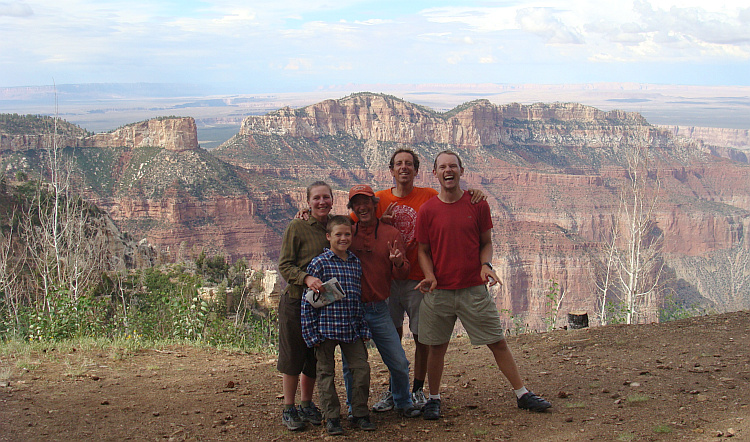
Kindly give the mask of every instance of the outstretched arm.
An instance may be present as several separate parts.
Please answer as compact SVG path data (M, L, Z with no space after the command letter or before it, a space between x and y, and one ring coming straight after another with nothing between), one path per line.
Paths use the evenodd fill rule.
M481 276L483 282L487 283L489 279L489 285L492 286L497 283L502 284L494 270L490 266L484 263L491 263L493 254L491 237L492 233L491 229L488 230L480 234L480 261L482 264L480 276Z
M429 244L419 243L418 254L419 263L424 274L425 274L425 278L417 284L417 288L423 293L427 293L433 291L437 286L437 281L434 272L434 266L431 254L431 250Z

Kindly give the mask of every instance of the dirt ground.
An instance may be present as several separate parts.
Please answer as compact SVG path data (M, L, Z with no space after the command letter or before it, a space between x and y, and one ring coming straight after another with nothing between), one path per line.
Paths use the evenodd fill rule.
M120 349L57 349L41 354L4 354L0 356L0 441L170 440L174 441L354 439L388 441L451 440L580 441L750 440L750 312L746 311L650 325L605 327L524 335L508 339L528 386L554 404L548 413L532 413L517 409L512 391L495 366L487 347L472 347L466 338L456 338L449 348L443 383L443 417L437 421L399 418L393 413L372 414L379 430L367 433L345 427L345 436L328 437L322 427L308 427L307 431L292 433L280 425L281 379L275 368L275 355L237 353L189 347L146 349L129 354ZM372 381L370 404L377 400L387 381L387 372L375 349L371 351ZM413 354L412 341L406 341L407 354Z

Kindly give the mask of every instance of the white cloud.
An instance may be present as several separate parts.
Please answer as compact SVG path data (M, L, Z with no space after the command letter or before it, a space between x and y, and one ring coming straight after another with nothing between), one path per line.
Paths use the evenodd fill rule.
M293 59L288 61L287 65L282 69L287 70L295 71L302 70L308 70L312 69L313 65L312 60L306 59Z
M560 66L546 70L555 82L555 73L567 68L574 79L582 64L632 64L647 62L743 63L750 58L750 10L743 1L667 0L518 0L497 2L357 0L158 0L60 0L41 2L0 0L0 87L66 73L74 83L90 78L105 81L177 81L189 75L209 84L217 78L266 78L270 84L288 79L290 85L303 81L330 84L329 77L354 82L419 82L422 77L438 83L471 76L484 82L511 73L522 77L531 65ZM442 5L424 8L426 3Z
M0 2L0 16L17 17L28 17L33 15L34 13L32 9L27 3L21 2L15 1L17 2Z
M522 30L526 31L541 37L551 44L582 44L584 40L583 36L575 29L563 23L557 16L554 10L550 8L526 8L518 11L517 16L517 22Z

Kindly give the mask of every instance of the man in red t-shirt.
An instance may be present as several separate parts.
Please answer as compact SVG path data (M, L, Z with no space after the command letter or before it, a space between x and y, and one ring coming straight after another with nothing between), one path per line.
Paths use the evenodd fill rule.
M456 319L460 319L473 345L488 345L500 370L510 383L516 394L518 408L541 412L551 407L550 403L526 389L512 354L504 338L503 327L495 304L486 287L501 283L491 264L493 254L491 235L492 223L489 205L484 201L474 205L470 203L469 195L460 188L460 177L465 173L460 157L452 151L442 151L435 159L433 173L441 184L438 196L424 203L418 212L416 230L419 263L425 275L417 286L424 295L420 308L419 333L421 343L429 346L427 369L429 380L429 398L423 410L423 418L430 420L439 419L441 406L440 388L445 356Z

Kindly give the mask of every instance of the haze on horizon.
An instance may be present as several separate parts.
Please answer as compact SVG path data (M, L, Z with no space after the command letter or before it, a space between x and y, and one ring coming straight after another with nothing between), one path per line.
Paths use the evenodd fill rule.
M158 2L138 0L61 0L56 1L0 0L0 87L94 83L171 83L200 85L213 94L314 91L349 84L571 84L609 82L718 86L750 86L750 9L745 1L649 0L622 1L552 0L481 1L435 0L388 1L354 0L333 2L320 0L240 1L163 0Z

